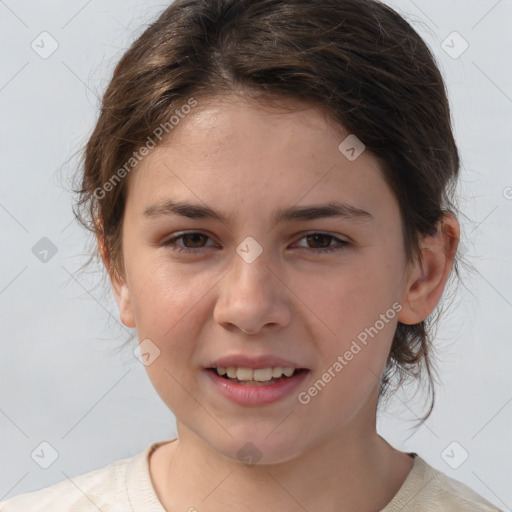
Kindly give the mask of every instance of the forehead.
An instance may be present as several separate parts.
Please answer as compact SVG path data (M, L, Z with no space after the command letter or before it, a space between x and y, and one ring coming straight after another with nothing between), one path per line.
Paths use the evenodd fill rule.
M365 208L375 208L394 199L384 180L379 161L366 151L351 162L339 148L340 144L351 134L332 120L320 109L291 101L284 104L289 110L274 108L238 97L200 102L175 128L168 138L140 162L130 177L128 202L141 211L156 200L172 197L186 198L232 210L252 206L262 211L266 206L301 202L305 203L329 200L344 201Z

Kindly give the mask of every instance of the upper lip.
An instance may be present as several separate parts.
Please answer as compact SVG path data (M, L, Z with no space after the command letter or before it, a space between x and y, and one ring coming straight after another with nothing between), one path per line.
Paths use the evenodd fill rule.
M306 369L306 367L289 360L277 356L271 355L250 356L241 354L232 354L234 355L225 356L215 360L206 368L229 367L237 367L257 369L262 368L277 367L301 369L302 368Z

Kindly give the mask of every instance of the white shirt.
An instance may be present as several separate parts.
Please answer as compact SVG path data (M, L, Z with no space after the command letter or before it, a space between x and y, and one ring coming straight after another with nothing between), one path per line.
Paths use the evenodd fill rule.
M149 469L149 456L156 447L169 441L151 443L141 452L132 457L121 459L98 469L62 481L42 489L18 495L0 503L0 512L99 512L166 512L157 496L151 480ZM477 494L464 484L448 477L428 464L415 453L414 464L402 486L392 500L381 512L468 512L503 512Z

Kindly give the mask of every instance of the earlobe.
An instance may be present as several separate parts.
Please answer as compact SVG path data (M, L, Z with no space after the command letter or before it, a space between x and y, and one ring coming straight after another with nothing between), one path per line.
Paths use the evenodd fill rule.
M111 278L114 293L122 322L125 326L133 328L136 326L133 313L130 296L130 291L126 282L127 281L115 276Z
M438 232L432 236L424 236L421 242L421 262L418 258L413 267L403 293L402 304L403 308L398 317L399 322L410 325L424 321L434 310L441 298L453 264L460 236L459 223L453 214L446 212L438 225Z

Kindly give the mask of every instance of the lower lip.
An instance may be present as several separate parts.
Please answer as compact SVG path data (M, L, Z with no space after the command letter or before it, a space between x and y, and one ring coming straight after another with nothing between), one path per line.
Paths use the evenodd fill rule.
M309 373L309 370L304 370L299 372L291 377L283 379L271 385L246 385L236 383L219 376L215 370L205 370L209 377L220 392L227 398L241 405L248 406L259 406L273 403L291 394L302 383Z

